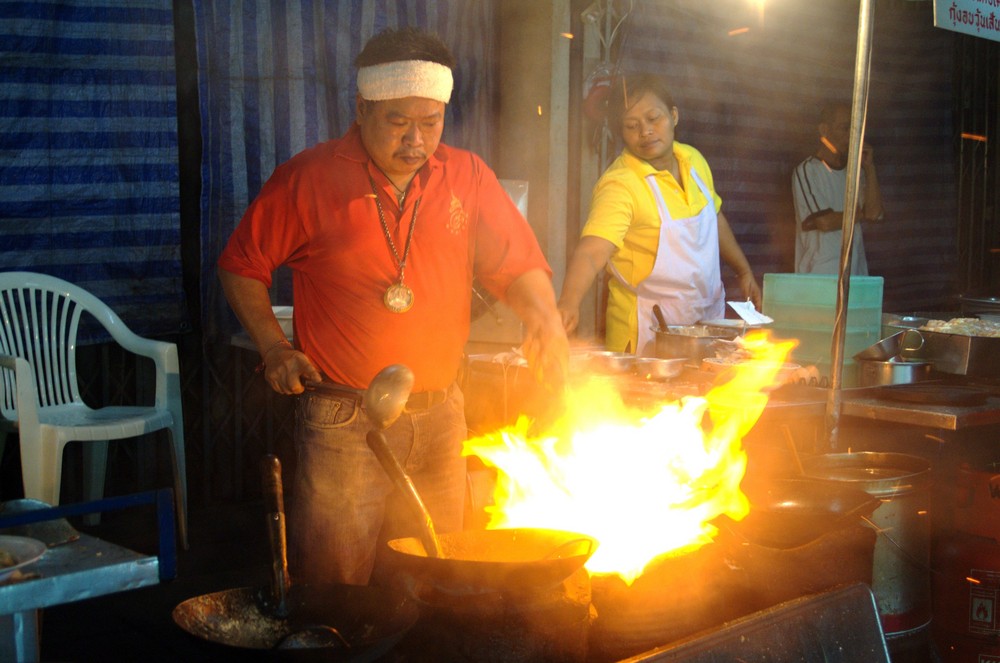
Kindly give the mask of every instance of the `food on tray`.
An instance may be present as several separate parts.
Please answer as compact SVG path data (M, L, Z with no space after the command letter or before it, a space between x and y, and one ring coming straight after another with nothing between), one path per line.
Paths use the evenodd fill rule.
M13 554L6 550L0 548L0 569L15 566L18 562L17 558Z
M919 330L968 336L991 337L1000 337L1000 322L975 318L954 318L947 321L939 320L928 320Z
M702 360L702 370L713 373L721 372L731 367L753 361L753 353L746 347L743 337L738 337L732 341L716 341L713 345L716 355L715 357L707 357ZM797 381L801 378L807 381L810 376L804 373L800 365L793 363L785 363L779 368L776 378L776 382Z

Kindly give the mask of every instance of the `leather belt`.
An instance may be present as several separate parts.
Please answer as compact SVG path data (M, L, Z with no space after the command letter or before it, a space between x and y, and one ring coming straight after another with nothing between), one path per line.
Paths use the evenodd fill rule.
M321 382L312 382L306 385L308 390L320 396L353 400L359 405L363 403L365 391L325 380ZM410 394L405 406L405 411L424 411L444 403L448 398L448 390L433 390Z
M447 399L448 394L447 390L437 390L433 391L427 391L410 394L404 409L408 411L417 411L428 410L444 403Z

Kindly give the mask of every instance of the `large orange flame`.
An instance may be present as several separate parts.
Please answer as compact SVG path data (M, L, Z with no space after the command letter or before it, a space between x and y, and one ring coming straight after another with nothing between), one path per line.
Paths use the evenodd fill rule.
M705 397L688 397L665 403L652 413L626 406L613 382L596 378L567 387L565 415L551 430L537 436L530 433L533 422L523 416L514 426L465 442L464 454L477 456L497 470L497 482L488 527L537 527L582 532L597 538L599 547L586 566L593 573L617 573L630 584L651 560L665 554L686 554L710 542L718 531L711 521L723 515L739 521L748 513L749 503L739 487L748 462L740 441L758 419L767 402L767 393L794 342L772 343L762 331L744 338L744 346L752 358L726 373Z

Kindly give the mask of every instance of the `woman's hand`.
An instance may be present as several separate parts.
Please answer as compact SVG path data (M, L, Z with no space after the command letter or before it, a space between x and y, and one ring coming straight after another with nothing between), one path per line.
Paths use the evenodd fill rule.
M609 241L600 237L586 236L580 240L569 263L561 294L557 303L557 307L566 333L572 333L579 324L581 303L585 294L593 284L597 275L604 269L616 249L615 245Z
M561 301L557 303L557 307L562 320L563 327L567 335L575 331L579 323L580 313L579 306L569 306Z
M761 290L752 272L747 271L737 276L744 296L748 298L753 304L757 311L761 311L762 299L762 295Z

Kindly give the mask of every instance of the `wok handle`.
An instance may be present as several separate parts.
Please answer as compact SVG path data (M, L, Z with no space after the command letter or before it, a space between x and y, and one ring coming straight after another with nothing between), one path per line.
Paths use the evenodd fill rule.
M367 434L366 441L386 473L406 500L420 521L421 527L421 538L429 557L438 558L442 556L439 541L436 534L430 514L410 478L403 469L389 447L383 431L376 429L372 429Z
M287 599L290 587L287 560L286 530L280 460L274 454L268 454L263 457L261 464L261 472L267 524L267 533L271 552L272 568L270 583L270 598L267 602L274 615L280 618L286 617L288 613Z
M581 538L572 539L557 546L542 558L547 559L559 558L556 556L566 549L581 543L587 543L587 550L586 554L588 557L593 554L595 547L595 543L594 539L586 537L579 537Z

